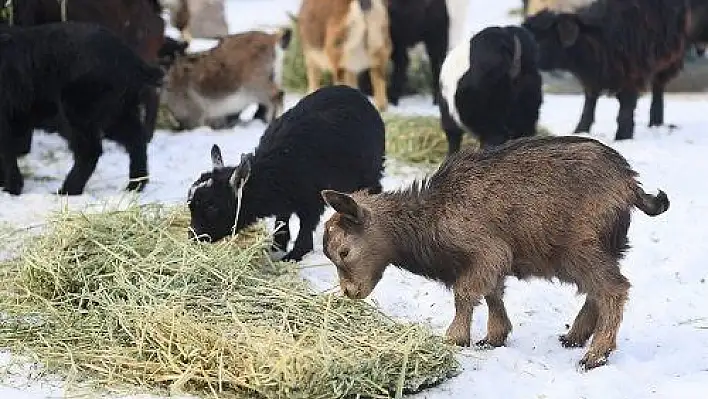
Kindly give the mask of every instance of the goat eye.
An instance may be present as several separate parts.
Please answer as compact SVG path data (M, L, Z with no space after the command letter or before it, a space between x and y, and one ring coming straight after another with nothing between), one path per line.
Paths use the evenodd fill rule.
M341 259L345 259L349 254L349 249L345 248L346 249L340 249L339 252L339 256Z

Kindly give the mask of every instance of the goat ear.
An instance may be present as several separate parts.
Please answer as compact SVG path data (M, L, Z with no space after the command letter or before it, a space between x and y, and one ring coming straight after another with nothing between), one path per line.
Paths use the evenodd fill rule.
M241 161L238 167L236 167L230 179L230 184L234 189L238 189L242 181L247 181L250 176L253 156L252 154L242 154Z
M357 224L363 224L368 218L368 211L357 204L355 200L350 195L332 190L322 190L321 195L325 202L344 217Z
M570 18L564 18L559 21L557 26L560 39L562 46L566 48L574 45L578 38L579 34L579 27L578 22Z
M211 149L211 156L212 164L214 169L219 168L224 166L223 160L220 149L218 145L214 144Z

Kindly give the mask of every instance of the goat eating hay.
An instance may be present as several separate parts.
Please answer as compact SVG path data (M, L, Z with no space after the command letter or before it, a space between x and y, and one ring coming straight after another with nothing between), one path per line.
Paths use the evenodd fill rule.
M0 265L4 283L0 290L0 345L11 348L15 354L30 354L53 372L104 387L136 386L141 390L168 388L200 395L275 398L331 398L348 396L385 397L418 390L453 375L458 368L454 349L423 327L395 322L366 303L348 300L338 295L314 293L289 264L269 262L267 254L270 243L263 224L219 244L200 244L187 240L188 215L185 209L151 205L132 205L125 209L92 214L61 214L50 222L44 234L29 241L18 258Z

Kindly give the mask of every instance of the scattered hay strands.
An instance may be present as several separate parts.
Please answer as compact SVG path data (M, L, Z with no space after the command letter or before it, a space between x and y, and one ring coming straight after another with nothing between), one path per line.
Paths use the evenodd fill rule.
M437 166L443 161L447 153L448 147L446 137L440 125L440 120L438 116L425 116L421 115L411 116L389 113L385 113L383 117L386 127L386 156L402 162L427 166ZM463 134L462 146L471 146L475 148L479 147L479 142L469 134ZM545 127L539 127L537 132L538 136L546 136L551 134Z
M184 209L152 205L130 205L127 209L92 214L64 212L51 219L44 234L32 238L17 259L0 264L0 312L0 346L11 348L17 356L30 355L52 372L78 383L78 387L95 387L133 391L169 390L203 396L269 398L399 397L403 392L416 391L457 373L456 350L421 325L397 323L363 301L352 301L335 294L314 294L300 277L292 264L270 262L266 252L271 240L262 224L232 238L229 242L214 244L190 243L185 235L189 217Z

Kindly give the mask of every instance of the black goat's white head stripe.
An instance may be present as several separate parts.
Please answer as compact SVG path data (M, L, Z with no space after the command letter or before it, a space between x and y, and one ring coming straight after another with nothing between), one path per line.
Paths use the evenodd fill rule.
M514 50L512 64L510 69L509 74L512 79L516 78L520 72L521 66L521 58L522 52L520 40L517 35L513 34L514 44Z
M205 181L198 183L195 184L191 186L188 192L188 196L187 201L191 201L197 189L204 187L209 187L213 184L213 180L214 179L210 178Z

